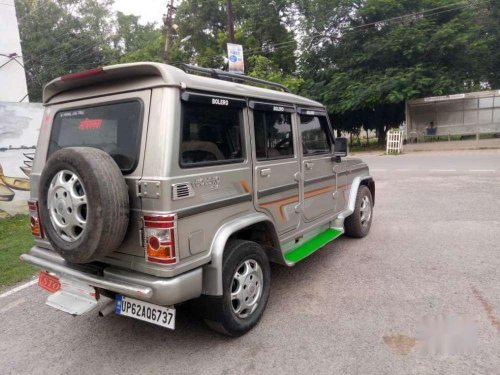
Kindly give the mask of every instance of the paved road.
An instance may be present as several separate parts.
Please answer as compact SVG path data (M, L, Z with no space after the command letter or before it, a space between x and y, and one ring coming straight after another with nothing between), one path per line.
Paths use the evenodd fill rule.
M250 333L238 340L215 335L181 308L176 331L172 332L130 319L114 316L99 318L94 314L74 318L44 305L45 293L32 286L0 300L0 374L37 373L41 374L118 373L123 374L196 373L237 374L241 373L380 374L499 374L500 368L500 151L476 151L463 153L412 154L396 157L370 155L365 158L373 168L378 190L375 217L370 235L361 240L342 238L290 269L276 266L272 270L272 292L267 310L260 324ZM457 355L443 345L453 332L450 343L463 344L461 353Z

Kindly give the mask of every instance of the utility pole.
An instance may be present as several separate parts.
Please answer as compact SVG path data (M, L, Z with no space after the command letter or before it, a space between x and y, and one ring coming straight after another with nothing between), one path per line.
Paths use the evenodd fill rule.
M169 53L171 37L172 25L173 17L175 10L174 4L174 0L170 0L170 2L167 6L167 13L163 18L164 23L166 30L166 38L164 51L163 58L164 62L167 63L169 62Z
M234 21L232 5L232 0L227 0L227 16L229 33L230 43L234 43L235 42L234 31Z

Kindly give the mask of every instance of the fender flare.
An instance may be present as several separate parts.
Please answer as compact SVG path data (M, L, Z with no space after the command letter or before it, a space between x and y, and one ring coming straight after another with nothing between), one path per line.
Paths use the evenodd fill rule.
M224 252L226 243L230 236L238 231L255 224L265 222L269 224L274 228L274 224L269 217L262 213L253 213L232 220L227 222L221 226L214 236L210 248L211 262L203 267L203 288L202 293L207 295L218 296L223 294L222 276L223 260ZM276 230L274 234L277 240Z
M363 181L374 181L372 176L367 175L365 176L358 176L353 179L351 186L347 208L347 209L338 215L338 219L341 219L342 221L353 213L355 209L356 198L359 188ZM343 228L343 223L342 226Z

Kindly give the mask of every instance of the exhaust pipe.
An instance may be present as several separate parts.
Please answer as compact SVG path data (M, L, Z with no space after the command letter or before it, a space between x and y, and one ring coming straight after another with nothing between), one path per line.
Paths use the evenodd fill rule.
M112 300L110 301L101 307L98 313L99 317L103 317L107 316L115 311L115 304L114 300Z

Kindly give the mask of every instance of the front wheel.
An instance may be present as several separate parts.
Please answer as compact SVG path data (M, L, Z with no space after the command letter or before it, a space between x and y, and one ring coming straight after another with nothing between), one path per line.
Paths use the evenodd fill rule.
M268 300L270 291L270 268L268 259L262 247L254 242L243 240L230 240L226 246L223 264L223 295L219 297L206 297L204 303L205 321L209 327L221 333L232 336L240 336L247 332L255 326L262 316Z
M345 234L351 237L360 238L365 237L368 233L371 226L373 215L373 200L372 195L368 187L364 185L360 185L358 190L355 205L355 210L350 216L346 218L344 224L345 230Z

